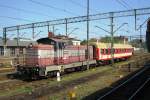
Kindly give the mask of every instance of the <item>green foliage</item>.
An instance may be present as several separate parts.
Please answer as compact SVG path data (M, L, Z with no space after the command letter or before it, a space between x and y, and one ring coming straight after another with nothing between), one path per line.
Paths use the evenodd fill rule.
M138 48L143 47L141 48L146 48L146 43L142 41L139 39L135 39L131 41L130 40L130 44L134 47Z
M87 42L88 41L85 40L81 41L81 45L85 45Z
M119 36L121 37L114 37L114 43L124 43L124 37L123 37ZM110 43L111 41L111 37L107 36L105 37L103 37L99 40L102 42L106 43Z
M105 36L107 37L103 37L99 40L102 42L106 43L110 43L111 41L111 37Z
M88 41L91 42L96 42L98 40L96 38L92 38ZM87 44L87 40L83 40L82 42L81 40L81 45L83 45Z
M105 36L107 37L103 37L99 39L98 38L98 41L106 43L110 43L111 41L111 37L109 36ZM124 41L124 37L114 37L114 43L123 43ZM96 42L97 40L96 38L92 38L88 41L91 42ZM84 40L80 43L83 45L84 45L88 42L85 40Z

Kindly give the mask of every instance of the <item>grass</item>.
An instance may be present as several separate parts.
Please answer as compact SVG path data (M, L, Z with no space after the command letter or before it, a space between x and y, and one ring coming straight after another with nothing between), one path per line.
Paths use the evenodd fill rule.
M113 70L109 71L111 70L106 71L106 75L102 76L97 78L96 80L87 82L84 84L82 84L75 86L77 88L72 87L71 90L75 90L74 91L76 94L76 96L77 100L79 100L88 95L94 92L103 88L108 87L114 82L119 79L121 78L117 77L121 75L119 74L127 75L124 73L118 73L114 68ZM48 96L43 99L44 98L40 99L43 100L41 99L45 100L45 98L48 98L48 100L69 100L69 96L68 94L70 90L71 89L67 89L68 90L65 90L53 95L54 96Z
M86 76L102 72L106 71L111 72L112 72L113 68L114 67L111 67L107 65L108 66L103 66L97 67L93 69L87 70L82 72L67 74L63 76L62 77L60 82L57 82L56 79L51 79L43 80L40 82L47 85L45 86L55 86L59 84L61 84L74 80L84 77L86 77ZM36 88L39 88L36 86L34 86L29 83L27 84L22 86L18 86L18 87L12 89L12 90L10 89L1 91L0 89L0 96L11 96L16 94L25 93L29 93ZM121 62L114 65L117 66L124 64L126 64L129 62L127 61L125 62ZM54 99L55 100L55 96ZM34 85L34 82L33 83Z
M7 90L9 91L7 93L3 92L0 92L0 96L10 96L22 93L31 93L33 89L30 87L19 87L21 88L17 88L12 91Z
M89 75L96 74L94 73L102 72L108 70L112 69L110 68L112 67L100 67L102 68L98 68L92 69L88 71L81 72L69 74L62 76L61 82L57 82L56 79L52 80L53 79L49 79L41 81L44 85L44 82L46 82L46 85L51 86L55 86L59 84L63 84L63 83L71 81L77 79L88 76ZM0 96L11 96L16 94L25 93L33 92L31 91L35 89L35 88L39 88L32 85L30 83L22 86L19 86L15 88L6 90L0 90Z

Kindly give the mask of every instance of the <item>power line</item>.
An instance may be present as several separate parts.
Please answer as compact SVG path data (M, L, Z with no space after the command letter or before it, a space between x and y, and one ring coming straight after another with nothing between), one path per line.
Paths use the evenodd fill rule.
M73 15L78 15L74 13L61 8L59 8L52 6L48 4L42 3L37 1L31 0L27 0L29 1L36 4L46 7L47 7L60 11Z
M142 15L146 15L150 14L150 7L146 8L142 8L129 10L121 11L112 12L110 13L111 12L106 13L94 14L89 16L90 21L95 20L106 19L110 18L110 14L114 13L113 14L114 19L115 18L124 17L131 16L135 16L135 14L139 16ZM27 24L21 25L18 25L10 27L5 27L2 29L6 29L6 32L10 31L14 31L17 30L18 26L19 26L19 30L32 28L43 27L47 26L46 27L48 26L46 25L57 25L66 24L65 21L65 19L57 19L59 20L54 20L39 22ZM68 20L68 24L70 23L74 23L83 22L87 21L87 16L76 16L78 17L73 17L67 18ZM34 27L33 26L34 24Z
M10 19L22 21L32 22L34 21L22 18L13 17L7 16L0 16L1 18L5 18Z
M128 7L123 3L119 0L116 0L117 4L118 3L125 8L128 9Z
M0 3L0 7L12 9L14 10L23 12L32 14L41 15L49 17L51 17L45 14L33 11L31 11L27 10L14 7L5 5L1 5Z
M73 0L67 0L73 4L77 5L82 8L87 8L87 7ZM100 12L94 9L89 8L91 9L88 10L98 12Z
M123 3L131 9L133 8L126 2L127 1L122 0L121 0Z
M79 6L83 8L84 7L86 7L81 4L72 0L67 0L70 2Z

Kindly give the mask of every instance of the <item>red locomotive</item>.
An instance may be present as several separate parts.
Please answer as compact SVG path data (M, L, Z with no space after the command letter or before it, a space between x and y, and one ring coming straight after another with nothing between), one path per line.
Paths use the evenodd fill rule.
M28 75L31 77L38 77L43 76L45 77L50 75L55 72L60 71L62 72L70 69L79 70L85 69L87 65L87 49L86 45L69 45L67 40L65 40L54 38L44 38L37 40L38 44L39 45L34 45L30 44L28 48L27 46L24 62L22 65L17 66L17 70L21 73L27 75ZM89 49L89 65L96 65L105 62L109 62L111 59L110 47L110 43L100 43L96 42L94 43L90 43L92 44L88 47ZM133 50L132 46L127 44L114 44L114 60L126 59L132 56Z

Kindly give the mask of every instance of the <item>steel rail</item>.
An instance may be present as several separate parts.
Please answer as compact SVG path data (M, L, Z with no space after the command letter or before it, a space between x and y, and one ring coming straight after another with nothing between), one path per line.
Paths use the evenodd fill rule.
M144 87L150 80L150 78L149 78L137 89L138 90L134 92L134 94L127 100L132 100L140 91L140 90L144 88Z
M147 65L146 64L146 68L142 69L141 71L137 73L133 76L121 84L116 87L105 94L96 100L101 100L105 97L116 91L118 89L130 81L141 74L145 71L150 68L150 64L149 66Z

